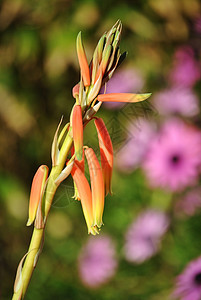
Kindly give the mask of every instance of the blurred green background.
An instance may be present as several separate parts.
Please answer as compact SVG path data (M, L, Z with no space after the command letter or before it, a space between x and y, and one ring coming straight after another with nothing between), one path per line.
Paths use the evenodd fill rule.
M51 166L50 149L55 130L62 115L67 123L74 100L71 95L71 89L79 80L79 71L75 47L76 36L81 29L88 60L90 59L99 37L115 23L117 19L121 19L123 26L121 50L129 53L123 67L132 66L139 70L145 79L144 92L155 92L166 86L165 75L170 67L175 48L184 44L194 46L200 58L201 50L201 39L193 31L194 20L200 16L201 5L199 0L177 0L91 1L51 0L47 1L3 0L0 6L0 169L0 299L10 299L17 265L27 249L33 228L26 228L29 193L32 179L35 172L42 163ZM144 208L152 206L164 209L169 205L169 196L160 191L149 191L142 172L138 170L128 175L124 175L115 169L113 180L114 196L107 196L104 217L104 225L101 234L109 234L116 243L119 265L116 275L106 284L95 290L84 287L78 276L77 259L80 249L88 239L85 223L79 203L72 201L73 190L71 180L64 182L58 191L50 214L46 232L44 248L27 293L26 299L95 299L99 300L116 299L156 300L169 299L174 283L174 278L183 268L188 261L201 254L200 225L200 211L190 219L184 218L172 221L171 227L163 240L162 251L150 260L140 265L132 265L125 261L122 252L125 231L135 216ZM108 110L104 106L98 114L108 122L114 117L118 118L116 111ZM91 127L86 135L86 141L93 131ZM201 89L198 84L195 88L199 96Z

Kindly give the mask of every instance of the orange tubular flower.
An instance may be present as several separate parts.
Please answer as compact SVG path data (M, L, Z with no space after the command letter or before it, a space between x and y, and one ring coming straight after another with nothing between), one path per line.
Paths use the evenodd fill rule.
M81 203L84 215L88 229L88 233L93 235L97 235L95 234L99 233L97 227L95 226L93 226L93 218L92 199L92 195L90 187L88 182L85 176L83 171L74 163L73 170L72 168L71 174L76 185L80 196L81 198Z
M84 86L90 86L90 72L86 56L84 48L82 42L81 37L81 33L80 31L77 37L77 42L76 47L77 45L77 53L80 67L81 71L82 79L83 77Z
M80 161L82 160L83 150L83 128L82 113L81 106L79 105L75 105L73 109L72 122L73 135L75 152L76 157L78 161Z
M101 158L101 164L105 187L105 194L107 195L109 191L111 195L111 185L113 166L113 148L109 133L108 132L106 127L102 119L101 118L97 118L94 120L98 135L99 143Z
M144 101L145 100L151 96L151 93L140 94L124 93L109 93L107 94L102 94L98 95L97 100L103 102L129 102L131 103Z
M29 226L32 224L35 219L37 210L40 200L43 195L45 183L47 179L48 175L49 168L45 165L41 165L38 169L33 179L31 189L29 205L29 217L26 225Z
M91 182L92 196L93 217L93 225L96 226L96 224L99 228L103 225L102 218L104 206L104 184L102 172L100 165L96 156L92 148L87 148L86 150L85 148L85 153L87 160L89 168Z
M83 149L82 159L83 160L79 161L76 159L75 161L76 165L80 168L83 173L84 173L85 169L84 151ZM74 183L74 194L73 198L75 198L75 200L80 200L81 198L78 191L77 187L75 183L75 180ZM75 155L74 154L74 145L71 150L71 156Z

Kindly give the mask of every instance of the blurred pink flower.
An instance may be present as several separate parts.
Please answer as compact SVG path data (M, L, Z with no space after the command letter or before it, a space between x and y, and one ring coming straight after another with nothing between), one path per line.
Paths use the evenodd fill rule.
M79 271L80 277L84 285L85 285L91 288L96 288L109 280L115 273L118 264L115 255L115 248L113 243L111 239L107 236L97 236L95 237L90 237L87 243L83 248L79 256Z
M132 68L128 68L130 69L126 69L116 72L112 77L106 85L106 93L126 93L133 92L137 93L140 92L143 87L144 83L144 80L140 72ZM105 107L113 109L116 108L121 108L126 103L116 102L106 102L108 103L104 103ZM105 86L104 85L99 93L103 94L105 90Z
M190 46L185 46L187 47L182 47L177 50L174 56L174 64L172 69L170 72L169 77L170 81L173 85L185 87L192 87L201 77L201 71L200 67L199 62L195 60L195 58L193 50Z
M186 214L186 215L190 216L194 215L197 209L201 208L201 188L199 187L197 188L195 188L189 191L176 203L175 208L176 212L180 214L181 212Z
M184 88L172 87L174 88L164 90L154 95L154 104L159 113L163 115L174 114L179 114L183 116L191 117L199 113L199 101L198 97L194 94L192 90L188 88Z
M174 191L182 190L184 188L195 183L197 179L201 161L201 132L197 129L185 123L182 120L176 119L171 119L165 122L157 136L153 139L147 152L144 160L143 167L146 175L152 187L159 187L168 189Z
M199 257L199 258L190 262L186 267L183 273L177 277L176 284L175 292L174 293L174 297L178 298L178 297L182 300L200 300L201 298L201 257Z
M147 150L149 143L155 134L156 132L156 124L143 118L140 118L130 123L127 129L128 131L128 137L126 141L125 140L125 144L122 148L117 154L115 160L116 158L116 165L119 170L126 172L131 172L140 165Z
M124 249L125 256L128 261L137 263L141 263L148 259L158 252L160 248L161 243L161 239L167 229L169 225L169 221L167 216L163 212L155 210L148 210L139 215L138 217L130 226L127 232L126 236L126 240L125 244Z

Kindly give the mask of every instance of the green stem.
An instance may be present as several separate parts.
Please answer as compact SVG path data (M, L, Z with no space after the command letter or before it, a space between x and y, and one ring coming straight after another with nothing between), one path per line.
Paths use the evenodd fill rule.
M12 300L19 300L24 298L27 289L33 272L37 262L38 256L40 253L42 246L45 227L40 229L34 228L30 244L24 264L21 273L21 282L17 291L14 292ZM51 206L57 187L54 183L54 181L61 172L66 162L68 154L72 146L73 139L72 138L72 128L70 128L68 133L65 139L60 151L58 165L52 168L49 177L46 189L44 198L45 208L44 210L45 222L46 223Z

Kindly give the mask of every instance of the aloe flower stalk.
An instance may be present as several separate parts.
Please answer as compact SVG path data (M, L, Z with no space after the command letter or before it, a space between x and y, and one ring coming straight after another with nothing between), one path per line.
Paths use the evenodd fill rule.
M111 183L113 163L113 150L111 140L103 121L95 117L103 102L109 101L124 102L138 102L147 99L151 94L99 94L101 88L112 76L116 69L126 57L126 52L120 53L119 43L122 30L122 23L118 20L112 28L101 37L96 47L90 64L88 64L80 33L78 34L76 46L77 53L80 69L81 80L73 87L72 92L75 102L71 113L70 122L66 123L62 129L62 118L57 128L53 140L51 152L52 164L51 170L48 177L48 167L44 165L39 168L34 178L31 191L29 211L29 219L27 225L31 225L34 221L34 227L32 236L28 251L21 260L18 267L14 287L13 300L20 300L24 298L33 272L36 265L43 246L45 229L47 220L55 193L60 184L71 174L74 181L75 193L75 198L80 199L80 201L87 226L88 233L94 235L99 233L102 222L102 218L104 206L104 195L111 191ZM86 129L88 123L94 119L97 130L101 157L101 166L93 150L83 143L83 130ZM89 167L91 186L85 176L84 159L83 152L85 152Z

